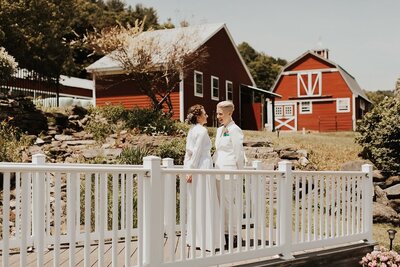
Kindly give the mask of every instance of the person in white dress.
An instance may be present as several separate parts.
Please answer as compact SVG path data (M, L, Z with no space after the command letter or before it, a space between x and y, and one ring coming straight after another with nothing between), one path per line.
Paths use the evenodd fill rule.
M219 232L219 204L216 189L216 184L215 177L208 175L188 174L186 178L188 183L187 230L187 245L189 246L208 250L217 249L220 241ZM184 169L212 169L213 165L210 151L212 144L207 130L204 126L207 122L207 115L202 105L195 105L189 108L186 122L192 125L187 136L184 164ZM205 205L205 209L202 209L202 205ZM194 204L194 210L192 209ZM193 236L193 230L195 231ZM203 229L205 232L203 235Z
M214 157L215 169L225 169L230 170L243 169L245 161L245 158L243 144L243 133L239 126L236 125L232 118L232 116L234 109L234 104L230 101L223 101L217 104L217 117L218 121L222 126L217 129L215 144L216 150L213 157ZM217 190L220 202L224 204L224 216L221 215L221 221L223 219L226 245L227 246L233 235L234 247L237 243L236 237L237 235L238 216L237 212L238 210L236 197L236 187L238 182L238 178L234 176L225 175L223 195L221 195L221 180L217 181ZM228 187L230 178L232 180L232 190L229 185Z

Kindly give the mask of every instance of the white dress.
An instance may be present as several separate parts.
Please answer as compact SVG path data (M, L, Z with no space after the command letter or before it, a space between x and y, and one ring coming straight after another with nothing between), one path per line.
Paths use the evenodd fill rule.
M193 191L195 190L195 232L195 246L203 249L203 237L205 237L205 249L208 250L214 249L219 247L220 240L219 231L219 203L216 188L216 183L215 178L208 175L201 175L193 174L192 179L192 183L188 183L187 228L187 244L193 247L192 229L192 209ZM199 124L195 124L189 131L187 138L184 165L184 169L212 169L212 160L210 152L212 144L206 128ZM204 212L201 207L201 203L205 204ZM203 227L206 234L202 235Z

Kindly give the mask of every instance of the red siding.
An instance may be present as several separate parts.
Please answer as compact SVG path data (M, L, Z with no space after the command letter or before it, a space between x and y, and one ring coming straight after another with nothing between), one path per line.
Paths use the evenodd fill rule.
M306 56L299 60L294 64L285 70L288 71L307 70L319 69L330 68L335 68L335 66L331 64L330 64L323 60L315 56L309 54L309 55Z
M204 105L206 110L210 117L209 120L208 125L212 125L213 118L215 115L216 105L219 101L226 100L226 93L225 86L227 80L233 82L233 101L235 105L235 111L233 115L233 118L238 125L242 125L240 118L240 106L239 97L241 84L251 85L252 83L246 72L246 71L225 29L222 29L205 43L206 48L208 52L208 56L207 60L203 65L193 69L185 71L184 88L184 112L186 113L189 107L195 104L200 104ZM194 69L203 73L203 97L198 97L194 95ZM211 76L219 77L219 100L217 101L211 99ZM242 116L248 117L249 110L242 110Z
M96 106L103 106L107 104L121 104L127 108L131 108L135 106L142 107L150 107L152 103L150 99L145 95L139 92L137 86L134 82L130 80L124 81L126 76L120 75L112 75L114 76L100 77L96 77ZM175 91L171 93L171 99L173 107L173 118L178 120L180 115L179 102L179 93L176 88Z

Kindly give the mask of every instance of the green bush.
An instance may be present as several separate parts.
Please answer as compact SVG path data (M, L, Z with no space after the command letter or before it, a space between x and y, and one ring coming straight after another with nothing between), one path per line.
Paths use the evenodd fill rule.
M143 158L152 154L153 150L148 146L137 146L133 147L127 147L123 149L120 155L117 160L120 164L140 165L143 164Z
M157 152L156 152L159 157L164 158L173 158L174 160L174 164L177 165L183 165L184 157L186 148L185 139L177 138L178 139L174 139L170 142L162 143L158 148Z
M362 156L372 161L377 168L387 175L393 175L400 174L400 96L395 96L397 97L386 98L371 110L373 111L367 113L359 123L357 129L358 135L355 140L363 147Z
M108 136L114 132L114 127L105 121L94 119L90 121L89 121L87 125L84 128L85 131L92 134L94 139L98 142L103 142Z
M0 162L21 162L21 150L31 144L31 140L27 136L22 134L16 127L10 126L7 122L3 121L4 122L0 122Z
M125 121L127 117L128 112L123 105L107 105L105 106L100 108L99 111L100 114L111 123L116 123L119 121Z
M176 127L171 115L162 111L155 111L148 108L143 108L135 107L128 111L126 121L126 126L132 129L136 129L143 133L150 135L171 135L176 133Z

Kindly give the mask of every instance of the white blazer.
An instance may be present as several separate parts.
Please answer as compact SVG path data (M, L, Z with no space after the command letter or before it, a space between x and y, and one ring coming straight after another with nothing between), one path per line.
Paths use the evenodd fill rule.
M214 156L214 161L216 168L230 168L235 167L238 169L243 169L244 165L244 161L243 137L243 133L241 129L232 121L226 126L218 127L216 135L215 144L216 150Z

